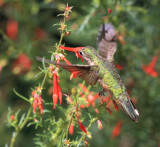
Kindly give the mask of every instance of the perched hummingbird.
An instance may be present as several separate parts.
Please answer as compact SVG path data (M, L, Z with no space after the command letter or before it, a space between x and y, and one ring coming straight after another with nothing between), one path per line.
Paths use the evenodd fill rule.
M131 100L121 79L120 78L119 74L117 72L114 62L114 57L113 59L114 54L116 51L116 33L114 27L110 24L105 24L100 27L100 32L97 39L98 43L98 49L99 53L92 47L89 46L85 47L78 51L84 60L88 65L83 65L75 64L69 65L61 63L58 64L45 59L44 61L58 65L72 73L76 71L76 75L84 80L90 85L95 85L98 81L99 83L103 89L104 90L99 93L102 94L105 92L110 92L113 96L114 100L119 104L124 112L135 122L137 122L139 114L137 109L135 107ZM42 61L42 58L38 57L36 59Z

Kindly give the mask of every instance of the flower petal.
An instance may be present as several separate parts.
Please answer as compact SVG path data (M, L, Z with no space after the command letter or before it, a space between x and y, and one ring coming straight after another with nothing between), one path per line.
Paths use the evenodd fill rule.
M117 103L113 100L112 101L116 110L119 111Z
M85 127L86 126L82 126L84 125L78 120L79 126L82 131L88 135L87 131Z
M80 50L85 47L78 47L74 48L61 46L60 48L66 50L74 52L75 52Z
M56 107L56 106L58 99L58 85L56 84L58 84L57 80L57 76L55 72L53 75L53 93L52 98L53 96L53 102L54 106L53 109L57 108Z
M107 106L106 110L112 115L112 112Z
M69 130L70 135L73 135L74 131L74 127L71 123Z
M116 138L120 133L122 126L122 121L118 121L113 129L112 133L111 137L112 135L112 138Z

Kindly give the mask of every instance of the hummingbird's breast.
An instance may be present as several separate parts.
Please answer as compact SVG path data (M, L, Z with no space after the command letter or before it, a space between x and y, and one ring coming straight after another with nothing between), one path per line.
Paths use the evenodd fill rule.
M121 79L120 78L119 74L118 74L114 64L113 63L108 61L104 59L99 56L99 57L97 56L94 60L94 64L98 65L97 66L97 68L99 68L98 72L99 78L99 82L102 87L105 91L109 91L108 90L113 94L115 98L118 98L121 93L125 91L126 91L125 87Z

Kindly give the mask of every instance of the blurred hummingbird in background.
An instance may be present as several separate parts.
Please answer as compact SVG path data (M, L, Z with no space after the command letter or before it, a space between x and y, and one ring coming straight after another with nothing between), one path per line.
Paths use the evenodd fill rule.
M131 100L123 83L118 73L117 72L114 61L114 55L116 51L117 47L116 38L116 32L114 27L110 24L104 24L100 26L100 27L97 39L98 51L98 52L92 47L89 46L85 47L78 51L79 53L87 64L88 65L83 65L75 64L69 65L61 63L58 64L49 60L43 60L46 62L53 63L51 64L59 65L66 70L72 73L76 72L76 75L86 81L86 83L90 85L95 85L98 81L103 89L104 90L100 92L100 95L104 94L104 92L108 92L112 94L113 95L113 99L120 105L122 109L134 122L138 122L138 118L139 114L137 109L135 107ZM37 60L42 61L42 58L38 57L36 57Z

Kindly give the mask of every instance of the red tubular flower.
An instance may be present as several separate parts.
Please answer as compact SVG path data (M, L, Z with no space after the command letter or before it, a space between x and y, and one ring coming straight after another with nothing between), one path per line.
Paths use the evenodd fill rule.
M60 103L61 105L62 101L62 94L59 84L57 82L58 90L58 95Z
M43 100L41 96L39 96L38 103L38 107L41 112L42 114L43 112Z
M90 91L90 94L88 96L88 101L90 104L94 104L92 103L98 98L99 94L97 94L93 96L93 95Z
M142 68L146 74L152 76L153 77L157 77L158 75L158 74L155 70L154 68L158 59L158 57L156 56L154 56L151 61L149 65L147 66L143 64L142 67Z
M62 58L68 65L72 65L71 64L63 55Z
M57 108L56 107L56 105L59 97L60 103L61 105L62 101L62 93L60 87L58 83L59 79L55 70L53 73L53 93L52 98L53 96L53 102L54 106L53 109Z
M34 95L33 108L33 112L34 114L37 107L38 103L38 94L34 92L33 91Z
M85 127L86 126L82 126L84 125L78 120L79 126L82 131L88 135L87 131Z
M69 130L69 134L72 135L73 135L74 131L74 127L71 123Z
M121 44L124 45L126 44L125 39L124 41L125 35L125 33L118 35L117 37Z
M60 57L57 53L56 55L56 61L59 65L60 61ZM53 67L53 66L52 65L52 67Z
M113 129L111 137L114 138L115 138L120 134L122 126L122 121L118 121Z
M78 60L78 57L80 57L80 58L83 63L83 58L82 57L79 53L78 51L76 52L75 53Z
M113 100L112 101L116 110L118 111L119 110L118 107L117 103Z
M102 127L102 124L100 120L97 120L99 130L100 129L101 131Z
M57 76L55 72L53 74L53 97L52 95L53 99L53 103L54 105L53 109L57 108L56 107L56 106L58 99L58 87Z
M72 74L70 75L70 79L71 81L73 77L75 79L78 75L79 71L75 71L77 72L72 72Z
M7 22L7 28L6 32L8 37L13 40L15 40L17 38L18 30L18 22L14 20L9 19Z
M107 106L106 110L112 115L112 112Z
M96 108L95 107L95 111L98 115L99 114L99 110Z
M61 46L60 48L66 50L70 51L75 52L75 53L78 59L78 57L80 57L83 63L83 59L78 52L80 50L85 47L78 47L74 48Z
M117 64L116 63L116 68L120 70L123 70L123 67L121 65Z
M83 85L83 88L82 85L80 82L79 87L82 87L83 92L89 92L86 86Z

